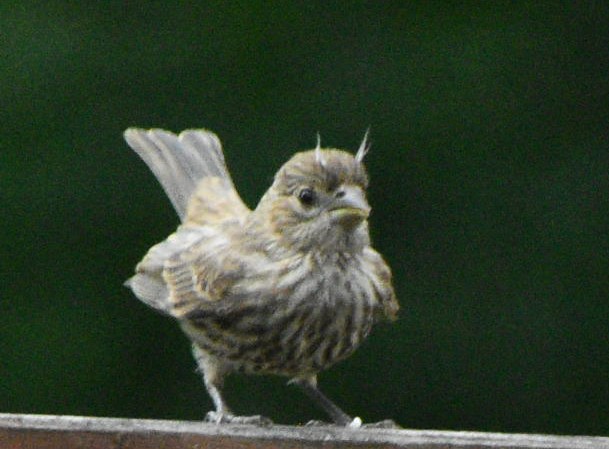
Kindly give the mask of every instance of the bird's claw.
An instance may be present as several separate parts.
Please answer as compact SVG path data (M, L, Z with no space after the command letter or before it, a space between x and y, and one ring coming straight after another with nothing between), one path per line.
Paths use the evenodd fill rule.
M386 419L381 421L373 423L369 423L361 425L361 428L376 429L401 429L402 427L393 420L389 419Z
M331 423L319 420L311 420L306 423L304 427L345 427L354 429L362 427L362 420L358 417L354 417L352 421L345 425L335 423Z
M268 418L260 415L246 416L239 416L226 413L220 413L215 411L211 411L207 413L205 420L212 423L219 424L223 424L227 423L234 424L241 424L258 426L263 427L267 427L272 425L274 423Z
M305 427L325 427L336 426L336 424L323 421L319 420L311 420L304 424Z

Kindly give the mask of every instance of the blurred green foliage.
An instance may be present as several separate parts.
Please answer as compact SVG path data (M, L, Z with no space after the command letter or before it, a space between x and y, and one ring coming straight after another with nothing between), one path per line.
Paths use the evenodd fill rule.
M408 427L609 435L609 3L596 1L568 2L159 2L6 1L0 3L0 224L0 411L189 419L201 419L211 405L193 365L187 342L174 323L141 305L122 284L146 250L174 230L178 219L150 172L121 139L126 126L213 129L223 141L229 166L244 199L253 206L276 170L294 151L313 146L318 130L325 145L355 149L369 125L374 146L367 160L370 173L373 240L392 265L403 311L396 325L380 327L355 356L321 376L321 387L349 412L371 421L391 417ZM324 416L282 379L233 376L228 380L227 398L238 413L263 413L279 422L297 423Z

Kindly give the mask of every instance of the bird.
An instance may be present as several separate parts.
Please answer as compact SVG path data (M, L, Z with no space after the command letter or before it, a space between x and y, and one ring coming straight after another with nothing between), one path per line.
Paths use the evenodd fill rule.
M276 173L272 183L254 209L249 209L239 196L229 173L219 138L207 129L190 129L177 134L161 129L128 128L124 133L125 140L156 176L180 218L178 229L165 240L153 246L136 266L135 274L125 283L139 300L156 310L175 319L191 342L193 354L215 409L206 414L206 420L217 423L238 423L266 425L273 421L261 415L245 416L234 414L223 397L224 378L231 373L274 375L286 377L324 410L337 426L361 427L362 419L347 414L319 389L317 379L319 373L351 355L368 336L374 323L396 320L399 308L393 286L391 270L381 255L371 246L368 223L371 208L367 200L368 176L363 160L369 149L368 131L355 154L335 148L321 148L319 133L316 148L295 153ZM379 426L394 426L393 420L385 420Z

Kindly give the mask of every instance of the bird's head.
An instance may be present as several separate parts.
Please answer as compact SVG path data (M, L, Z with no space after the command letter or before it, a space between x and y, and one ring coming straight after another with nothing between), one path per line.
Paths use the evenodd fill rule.
M366 198L368 179L362 160L368 148L366 138L355 156L345 151L334 149L321 149L319 144L315 149L297 153L281 167L275 176L274 183L261 200L254 214L266 222L266 226L281 245L298 250L317 250L321 252L357 251L369 244L367 221L371 209Z

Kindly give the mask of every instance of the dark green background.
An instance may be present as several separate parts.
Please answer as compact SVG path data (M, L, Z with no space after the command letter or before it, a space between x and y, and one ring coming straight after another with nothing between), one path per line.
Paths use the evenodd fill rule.
M0 205L0 411L189 419L201 419L211 404L194 369L187 342L174 323L142 306L122 284L146 250L174 230L178 220L152 175L120 137L126 126L163 127L176 131L190 127L209 127L221 136L230 168L245 200L253 206L280 165L296 150L312 147L318 130L325 145L355 149L369 125L374 146L367 160L371 176L372 232L375 244L392 265L403 313L395 326L381 326L354 356L321 376L321 387L348 411L370 421L392 416L406 427L596 434L609 434L609 2L137 2L3 1L0 5ZM227 397L238 413L262 413L284 423L297 423L324 416L283 379L234 377L228 381Z

